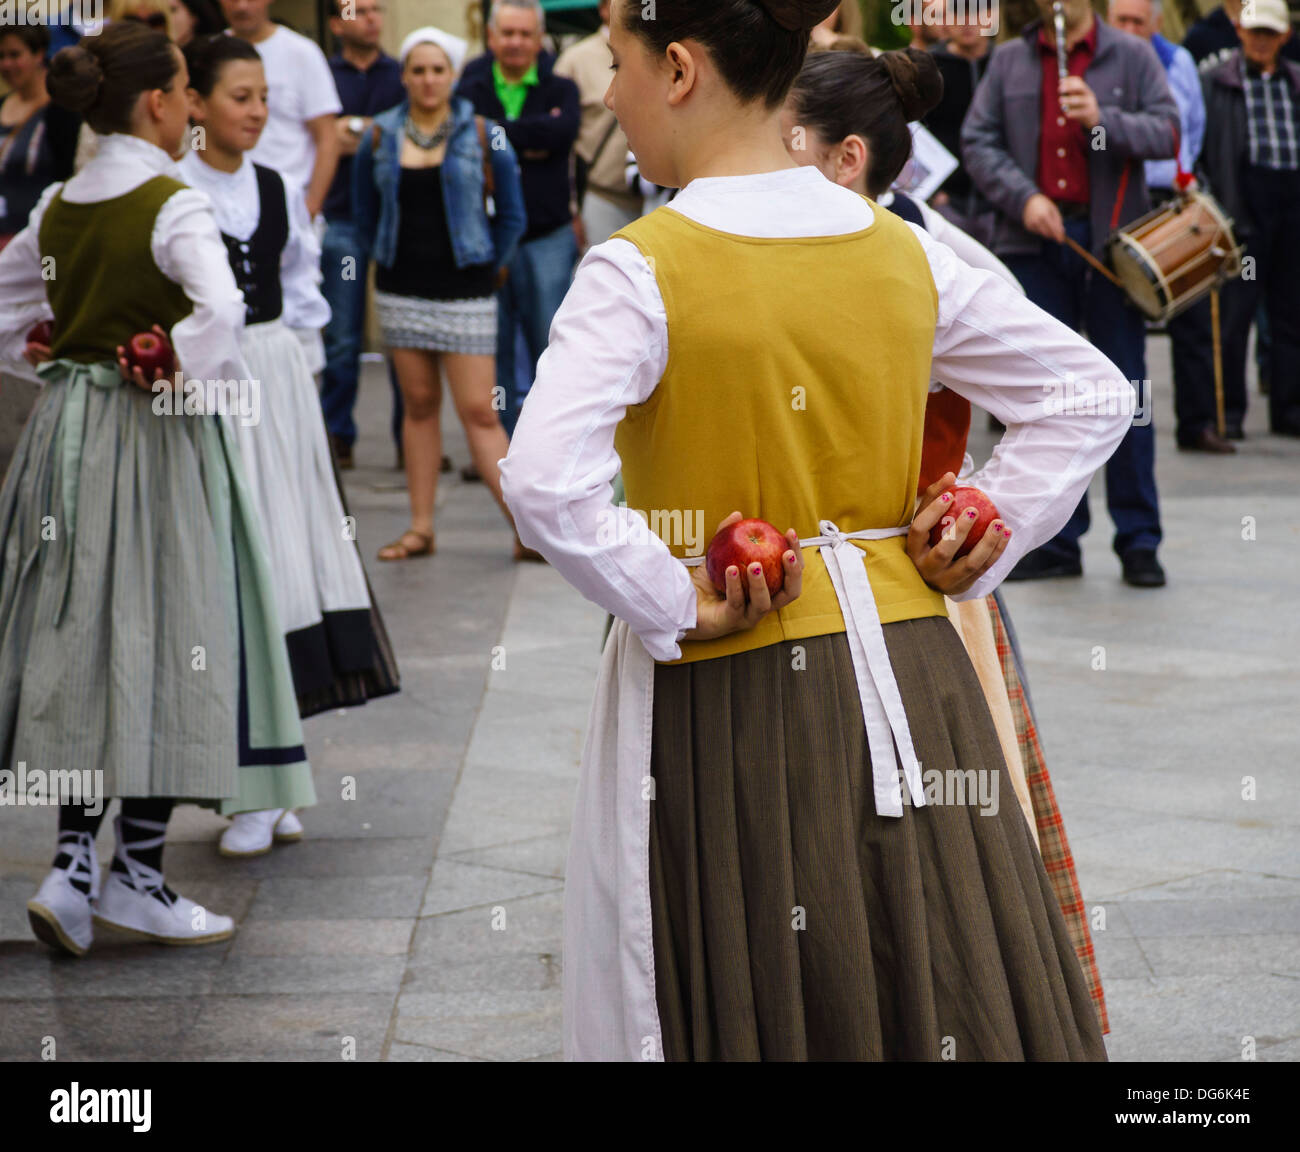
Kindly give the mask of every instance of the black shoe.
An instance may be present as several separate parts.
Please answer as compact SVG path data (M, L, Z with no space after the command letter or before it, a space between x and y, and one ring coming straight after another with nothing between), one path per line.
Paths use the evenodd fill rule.
M354 465L352 443L332 435L329 438L331 448L337 467L341 471L353 469Z
M1300 419L1282 421L1271 428L1271 434L1289 437L1300 437Z
M1080 559L1068 560L1045 555L1040 552L1030 552L1018 562L1005 579L1009 581L1020 581L1061 577L1080 577L1083 573Z
M460 473L462 480L469 482L477 482L483 480L476 467L472 463L461 468Z
M1164 571L1156 559L1156 552L1152 549L1133 549L1122 558L1123 570L1123 580L1128 584L1135 587L1160 587L1166 585L1166 577Z
M1220 437L1214 429L1206 426L1196 439L1190 442L1180 442L1178 446L1180 450L1195 451L1214 454L1233 454L1236 450L1234 445L1224 437Z
M1225 439L1230 440L1241 441L1245 439L1245 435L1241 423L1225 423Z
M442 455L440 469L441 473L450 473L455 468L449 456ZM401 451L400 446L398 450L400 457Z

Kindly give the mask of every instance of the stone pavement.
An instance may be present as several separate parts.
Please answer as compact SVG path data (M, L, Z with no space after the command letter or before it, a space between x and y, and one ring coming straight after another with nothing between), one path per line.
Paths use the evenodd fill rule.
M449 475L440 486L437 557L391 566L371 561L378 546L405 527L405 497L386 437L387 383L371 365L363 389L358 467L346 480L372 582L389 624L403 676L402 694L305 726L321 804L303 814L308 838L250 862L223 861L214 851L222 820L196 808L180 808L171 823L166 871L175 887L240 921L234 940L208 949L164 949L101 938L81 961L53 956L30 937L23 906L50 863L55 819L52 809L0 810L0 1059L39 1059L43 1037L54 1037L58 1058L189 1059L557 1059L559 1048L562 886L569 821L604 617L547 568L512 564L509 533L485 490ZM1263 436L1263 401L1254 397L1242 452L1224 460L1173 450L1167 342L1151 339L1169 588L1139 592L1120 583L1098 479L1083 581L1007 586L1046 751L1089 907L1111 1016L1113 1059L1238 1060L1252 1041L1259 1059L1300 1058L1300 797L1294 764L1300 677L1296 667L1299 522L1292 490L1300 463L1300 443ZM459 465L467 459L463 438L448 408L448 449ZM985 457L994 439L977 426L972 452ZM113 851L108 821L98 841L102 861ZM1243 777L1254 778L1255 799L1242 799ZM1254 539L1243 539L1243 517L1253 517Z

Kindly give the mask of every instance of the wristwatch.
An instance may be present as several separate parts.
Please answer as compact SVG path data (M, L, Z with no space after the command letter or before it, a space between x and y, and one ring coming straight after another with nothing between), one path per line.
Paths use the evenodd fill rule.
M351 116L347 122L347 130L353 135L360 136L364 128L365 123L364 118L357 116Z

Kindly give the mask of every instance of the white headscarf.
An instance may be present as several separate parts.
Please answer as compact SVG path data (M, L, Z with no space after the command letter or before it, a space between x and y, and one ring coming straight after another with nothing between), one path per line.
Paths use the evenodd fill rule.
M431 43L441 47L448 56L454 74L459 74L466 55L468 44L465 40L432 26L425 26L410 33L402 43L399 54L399 62L404 66L411 51L420 44Z

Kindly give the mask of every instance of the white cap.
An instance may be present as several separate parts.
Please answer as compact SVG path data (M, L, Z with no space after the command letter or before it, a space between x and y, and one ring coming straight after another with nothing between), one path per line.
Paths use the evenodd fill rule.
M1290 29L1289 14L1285 0L1244 0L1240 17L1238 22L1241 28L1249 30L1260 29L1271 30L1283 35Z
M399 54L399 61L404 66L411 51L420 44L431 43L440 46L448 56L454 74L459 74L466 55L468 44L466 40L431 26L426 26L412 32L403 40Z

